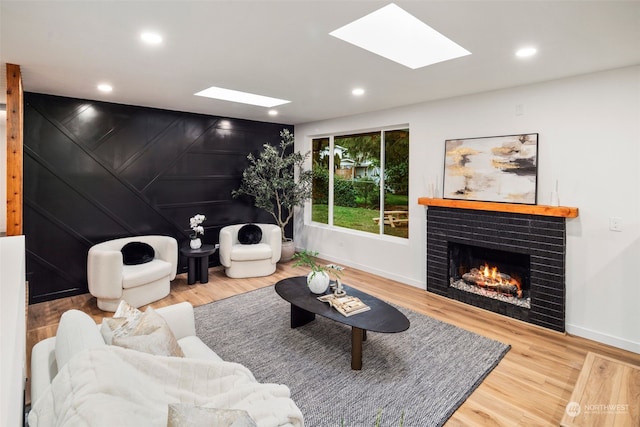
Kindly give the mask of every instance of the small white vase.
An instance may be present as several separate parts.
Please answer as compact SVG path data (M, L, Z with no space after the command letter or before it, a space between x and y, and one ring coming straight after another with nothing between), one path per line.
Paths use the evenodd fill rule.
M190 240L190 247L193 249L197 249L201 247L202 245L201 239L199 238L195 238Z
M330 278L326 272L322 271L323 272L312 272L308 274L307 279L307 283L310 291L316 294L321 294L325 292L329 286Z

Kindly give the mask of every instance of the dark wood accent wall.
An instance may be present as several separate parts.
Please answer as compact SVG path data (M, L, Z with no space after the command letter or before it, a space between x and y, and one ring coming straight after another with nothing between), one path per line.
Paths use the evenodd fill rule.
M206 215L204 243L218 243L219 229L226 225L247 222L273 222L269 214L252 206L251 200L236 200L231 197L231 191L239 186L249 152L258 152L264 143L279 144L281 130L286 127L293 131L293 126L154 109L25 92L24 131L24 231L27 249L27 275L30 285L30 304L88 292L86 277L86 258L88 250L93 244L119 237L149 234L160 234L174 236L182 246L188 243L189 218L197 213ZM180 259L178 272L186 271L186 259ZM218 256L211 256L210 265L219 265Z

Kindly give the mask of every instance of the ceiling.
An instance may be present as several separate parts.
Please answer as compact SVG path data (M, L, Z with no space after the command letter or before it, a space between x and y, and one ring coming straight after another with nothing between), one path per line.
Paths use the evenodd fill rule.
M413 70L360 49L329 35L332 31L389 3L385 1L350 0L226 1L0 1L0 60L4 75L6 62L21 65L24 89L28 91L237 118L293 124L357 114L433 100L517 86L603 70L640 64L640 1L395 1L399 6L473 53L468 56ZM192 94L213 85L292 101L278 108L279 116L267 116L267 108L197 97ZM160 32L164 38L163 45L152 47L139 42L139 34L148 28ZM539 54L526 60L514 57L515 50L526 45L536 45ZM115 89L107 95L95 90L99 82L109 82ZM364 96L354 97L350 92L356 86L366 89ZM0 103L5 102L3 90Z

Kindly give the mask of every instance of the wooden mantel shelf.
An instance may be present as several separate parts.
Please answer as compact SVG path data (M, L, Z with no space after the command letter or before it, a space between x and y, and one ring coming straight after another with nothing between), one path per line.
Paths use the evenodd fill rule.
M503 212L559 217L574 218L578 217L578 208L574 207L558 206L536 205L517 204L460 200L420 197L417 202L422 205L452 208L477 210Z

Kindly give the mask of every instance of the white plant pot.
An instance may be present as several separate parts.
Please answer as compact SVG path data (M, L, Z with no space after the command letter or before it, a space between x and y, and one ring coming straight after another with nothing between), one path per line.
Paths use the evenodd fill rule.
M197 249L201 247L202 245L202 243L200 238L190 239L190 247L193 249Z
M324 271L322 272L312 272L308 274L307 279L307 283L310 291L316 294L320 294L324 293L327 289L329 285L330 279L329 275Z

